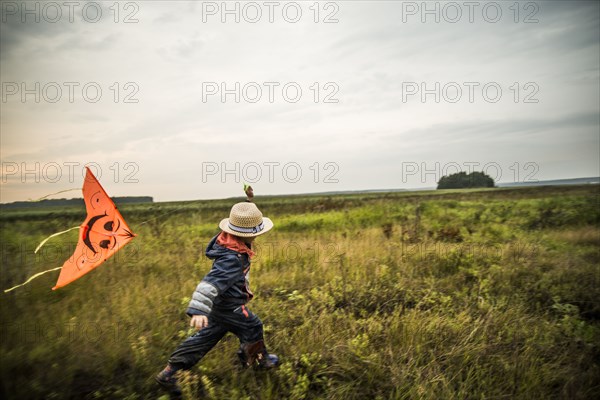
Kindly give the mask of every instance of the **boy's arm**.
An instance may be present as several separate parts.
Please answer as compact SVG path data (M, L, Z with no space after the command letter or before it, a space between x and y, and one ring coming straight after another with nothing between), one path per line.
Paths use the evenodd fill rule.
M215 262L211 270L202 280L197 286L193 294L185 314L190 316L197 315L208 316L212 310L213 302L216 297L232 286L242 270L242 265L237 256L233 255L232 256L224 257Z
M190 316L197 315L201 315L208 316L212 310L212 306L214 298L217 294L217 290L214 286L207 282L203 279L197 286L193 294L190 302L186 311L186 314Z

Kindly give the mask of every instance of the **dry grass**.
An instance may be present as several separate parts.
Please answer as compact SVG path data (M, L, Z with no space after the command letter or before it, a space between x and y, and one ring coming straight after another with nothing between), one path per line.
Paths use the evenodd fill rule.
M181 375L187 398L308 399L587 399L600 392L600 323L599 216L597 187L513 190L359 196L270 198L259 204L278 226L268 235L257 240L258 257L254 260L251 281L256 297L250 306L264 321L268 345L284 361L277 371L266 373L239 370L236 363L237 338L229 336L194 369ZM196 283L211 267L203 255L204 246L215 232L216 221L231 206L225 202L186 203L180 212L144 225L136 224L154 214L141 206L123 207L123 213L140 236L120 256L63 289L50 292L55 276L47 276L2 297L1 388L1 398L92 399L154 399L161 395L151 380L176 345L189 333L184 309ZM30 253L40 239L75 222L77 212L41 218L39 212L2 216L2 287L7 287L36 272L56 265L66 258L74 238L67 236L56 241L54 251L35 258ZM178 205L161 205L163 212Z

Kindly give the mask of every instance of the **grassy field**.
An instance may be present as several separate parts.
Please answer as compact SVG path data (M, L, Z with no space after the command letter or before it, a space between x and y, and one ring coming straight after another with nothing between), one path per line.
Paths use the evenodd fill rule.
M268 347L283 360L280 369L269 372L241 371L236 364L237 339L230 334L192 370L181 376L186 398L243 399L592 399L600 394L600 187L587 185L526 188L257 198L256 203L276 224L272 232L256 240L258 254L253 262L251 284L256 296L249 307L263 319ZM204 247L217 231L217 222L227 215L234 200L122 206L121 211L138 237L106 264L61 290L51 291L59 271L50 273L15 291L1 295L0 396L4 399L166 399L152 381L176 345L190 333L185 308L194 288L212 264L204 257ZM48 235L82 223L84 209L49 209L2 212L0 216L2 249L1 286L7 289L39 271L59 266L70 256L77 238L76 230L53 240L35 256L33 249Z

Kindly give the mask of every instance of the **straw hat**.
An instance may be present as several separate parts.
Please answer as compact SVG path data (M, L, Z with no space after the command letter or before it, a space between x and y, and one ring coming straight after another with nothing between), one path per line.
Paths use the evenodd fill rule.
M264 217L260 211L254 203L246 202L242 202L234 205L231 210L230 217L222 220L219 224L220 229L228 233L241 237L252 237L261 235L273 228L273 222L268 218Z

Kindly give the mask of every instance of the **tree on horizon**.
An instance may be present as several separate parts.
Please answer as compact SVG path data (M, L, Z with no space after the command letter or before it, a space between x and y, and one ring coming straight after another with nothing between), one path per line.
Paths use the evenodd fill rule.
M457 173L442 177L438 183L437 189L447 189L468 188L491 187L495 187L495 182L491 177L482 172L473 171L469 174L463 171Z

